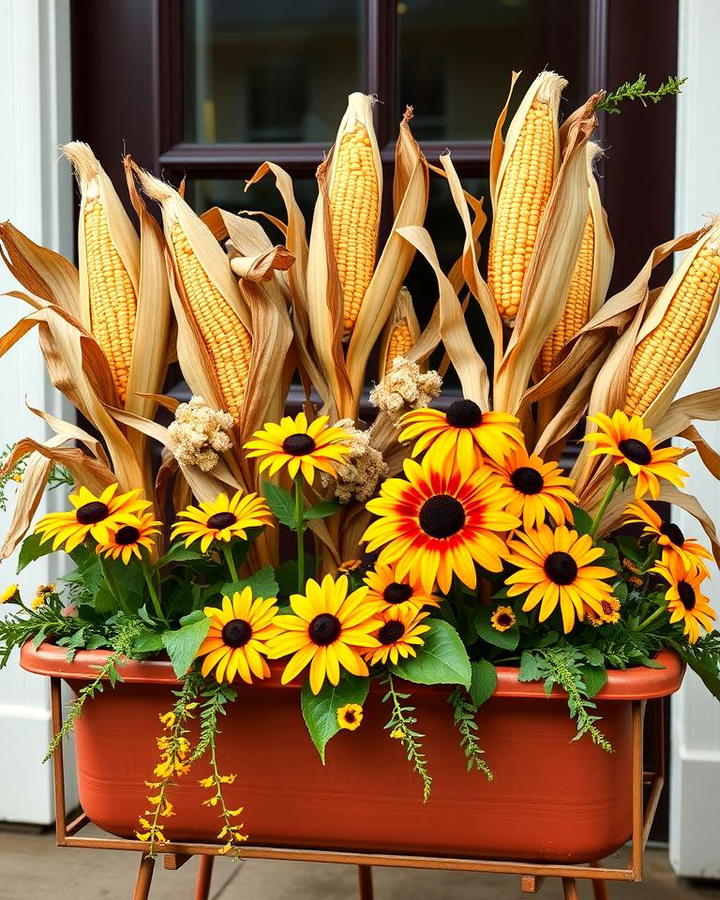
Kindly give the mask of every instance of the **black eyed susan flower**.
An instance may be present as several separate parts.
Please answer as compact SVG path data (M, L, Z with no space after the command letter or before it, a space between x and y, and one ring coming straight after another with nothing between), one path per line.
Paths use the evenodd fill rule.
M348 594L348 580L345 575L335 579L328 574L321 583L309 578L305 586L305 594L294 594L289 599L294 615L278 615L275 622L283 632L271 641L271 655L275 658L293 654L286 666L281 679L283 684L292 680L310 664L310 687L314 694L319 693L326 678L333 685L339 684L341 667L357 676L368 676L368 669L360 650L378 647L380 642L372 635L379 623L374 615L376 607L367 602L367 587L362 587Z
M417 655L417 648L424 644L423 634L430 630L430 626L422 622L430 613L408 605L403 608L396 606L386 610L379 615L380 627L374 634L381 645L377 648L368 650L363 654L370 664L384 663L389 662L394 665L399 659Z
M668 604L669 620L671 624L683 622L683 632L691 644L696 643L700 635L700 627L710 631L716 618L716 613L710 605L709 598L702 593L702 585L707 576L696 567L686 568L677 554L669 559L667 564L661 563L652 569L668 582L669 588L665 595Z
M482 462L483 454L499 463L512 448L522 444L523 438L517 418L504 412L482 411L478 404L471 400L463 399L454 402L444 411L425 407L407 412L401 419L400 441L415 441L412 451L413 458L426 450L439 464L450 465L457 463L469 470Z
M619 600L613 596L609 596L603 598L600 602L600 607L599 612L588 606L586 609L586 618L587 622L595 627L599 627L604 624L615 624L621 619L621 605Z
M217 681L232 682L237 675L247 683L252 683L252 675L261 680L270 676L270 671L265 658L269 653L269 641L280 633L277 623L277 607L275 598L266 599L258 598L253 599L251 587L247 586L240 592L235 592L232 597L223 597L221 609L206 607L203 613L212 620L209 633L197 652L197 657L205 657L201 669L202 675L207 676L214 668Z
M153 535L159 533L160 522L153 519L153 514L148 512L134 518L114 531L110 531L107 541L98 544L95 551L113 559L121 558L123 563L127 564L133 556L142 560L142 548L151 549L153 545Z
M361 705L353 703L349 703L337 709L337 721L340 728L345 730L354 731L358 729L362 722L363 716L363 709Z
M573 480L563 475L561 469L553 462L545 463L538 455L529 455L524 447L518 446L511 450L501 463L494 463L490 466L497 472L504 486L512 491L512 496L507 508L508 513L521 517L525 530L545 523L547 514L558 524L573 521L569 504L578 502L572 490Z
M35 595L31 603L31 609L36 610L45 605L48 599L56 593L56 586L53 582L52 584L44 584L37 587Z
M520 519L504 511L511 495L508 489L499 484L488 467L470 470L440 464L426 457L421 464L409 459L404 464L405 479L391 478L383 483L379 497L368 502L367 509L379 517L365 531L362 540L368 542L368 550L372 551L384 545L379 562L394 565L397 579L402 580L411 572L419 577L426 593L432 592L436 580L443 594L449 591L454 573L469 588L474 589L477 582L475 562L492 572L501 572L506 549L500 535L519 527Z
M246 541L248 529L272 524L272 517L264 500L255 493L244 494L240 489L231 499L225 494L219 494L214 502L200 502L198 507L190 506L179 514L179 518L186 520L174 523L171 536L173 540L180 535L186 537L185 546L189 546L199 538L201 551L205 552L213 541L229 542L236 537Z
M0 605L17 603L20 597L19 584L11 584L0 595Z
M66 552L70 552L89 536L99 543L107 541L110 531L132 522L138 514L144 513L151 505L148 501L141 499L142 491L138 489L122 494L117 494L118 484L114 483L104 490L98 498L83 486L76 494L71 494L69 498L74 510L65 512L51 513L43 516L34 530L42 535L41 544L54 537L52 548L56 550L64 543Z
M335 426L328 426L329 416L320 416L309 424L305 413L301 412L295 418L287 417L282 418L280 424L267 423L262 430L256 431L251 439L244 445L248 456L260 458L259 469L273 475L285 466L293 480L300 471L306 482L312 484L316 469L335 477L339 466L349 458L351 451L349 444L350 435L345 429Z
M544 622L556 608L560 607L564 631L571 631L576 621L584 618L588 607L600 615L602 599L611 596L612 588L603 580L615 576L614 570L592 564L604 554L602 548L594 547L588 535L579 536L576 531L560 526L554 530L545 525L526 533L520 532L510 541L507 561L519 569L506 579L508 597L527 594L522 611L529 611L540 605L539 621Z
M592 442L597 445L590 455L607 455L626 465L632 477L637 478L635 496L642 499L648 492L655 500L660 493L659 478L664 478L677 487L682 487L688 473L679 468L676 461L684 454L681 449L672 447L660 449L656 448L651 429L645 427L642 418L638 416L628 417L624 412L616 411L611 418L603 413L589 418L601 429L585 436L582 440Z
M434 607L439 606L439 598L424 589L421 579L416 571L409 572L402 578L397 574L396 565L389 565L378 563L374 569L368 572L364 580L369 589L367 597L368 601L374 603L379 612L395 607L404 608L411 605L416 610L427 606Z
M704 559L712 559L710 552L694 538L686 538L679 526L672 522L665 522L658 513L643 500L638 500L633 504L629 504L625 512L626 516L625 524L638 523L644 525L643 534L651 536L661 547L663 564L667 565L671 556L678 555L685 568L696 567L705 574L710 574Z
M492 628L499 632L505 632L514 626L517 621L513 608L506 605L500 605L491 613L490 622Z

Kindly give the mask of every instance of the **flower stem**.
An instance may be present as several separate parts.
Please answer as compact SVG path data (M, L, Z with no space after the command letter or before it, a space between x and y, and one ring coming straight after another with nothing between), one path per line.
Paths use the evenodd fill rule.
M113 597L122 611L128 615L132 615L131 611L125 602L121 591L115 580L114 576L111 572L106 560L100 555L100 563L102 571L109 589Z
M148 589L151 600L156 614L161 621L166 625L168 625L167 620L163 613L157 591L153 582L153 579L146 560L143 558L141 565L143 573Z
M599 507L593 520L590 532L590 537L594 539L597 531L601 523L608 506L616 492L622 483L622 479L617 476L614 472L612 480Z
M297 475L294 482L295 504L295 519L297 538L297 562L298 592L302 593L304 587L305 579L304 535L305 525L304 513L305 511L303 495L303 480L301 475Z
M232 581L235 583L239 581L239 575L233 558L231 549L228 543L222 543L222 549L225 559Z
M664 613L667 611L667 604L663 603L638 626L638 631L644 631Z

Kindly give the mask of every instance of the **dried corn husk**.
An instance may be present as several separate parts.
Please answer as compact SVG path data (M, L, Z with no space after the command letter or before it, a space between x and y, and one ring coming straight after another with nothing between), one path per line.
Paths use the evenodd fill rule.
M393 359L398 356L403 356L407 358L420 335L420 327L414 308L411 295L404 285L400 290L397 300L386 326L380 348L379 359L378 382L382 379L392 366Z

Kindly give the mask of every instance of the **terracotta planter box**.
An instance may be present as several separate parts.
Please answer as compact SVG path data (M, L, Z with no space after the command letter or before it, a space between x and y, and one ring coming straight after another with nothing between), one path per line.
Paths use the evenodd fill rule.
M299 685L280 686L279 680L239 688L239 699L222 725L219 753L221 771L238 773L237 782L226 790L230 806L245 806L244 820L252 845L567 863L583 863L603 858L625 844L632 832L632 701L663 697L677 690L684 674L679 659L668 651L658 656L665 669L638 668L612 674L597 700L603 731L616 749L611 756L585 739L572 743L575 730L562 693L546 697L542 684L520 684L515 668L499 669L497 693L479 710L479 739L496 778L490 783L479 773L468 773L452 722L447 689L410 686L434 781L431 800L423 807L420 780L411 772L402 747L383 731L388 712L381 702L381 688L374 688L365 707L365 721L356 733L340 733L328 746L328 764L323 767L305 729L299 706ZM161 729L157 715L169 709L176 680L168 662L130 662L122 668L124 682L89 701L75 729L80 801L90 821L120 838L133 836L157 759L155 740ZM202 760L171 794L177 815L167 822L166 833L171 840L213 842L218 829L217 811L200 805L207 794L196 782L208 772ZM63 649L45 643L36 650L29 644L22 649L22 667L38 674L61 677L76 689L95 676L106 652L80 652L70 664Z

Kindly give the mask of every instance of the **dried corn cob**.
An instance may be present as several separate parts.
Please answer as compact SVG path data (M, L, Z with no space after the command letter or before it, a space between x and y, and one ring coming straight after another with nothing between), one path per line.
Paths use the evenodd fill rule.
M559 165L560 150L557 118L560 95L567 82L555 73L543 72L536 78L524 98L510 125L493 198L494 216L489 252L488 282L503 322L512 324L519 308L524 278L532 256L542 214L547 203Z
M175 223L171 230L172 242L178 271L187 300L220 385L227 411L238 421L248 377L251 351L251 341L249 333L233 310L212 282L200 263L179 223Z
M359 93L350 94L347 111L340 125L331 162L329 185L329 200L333 245L339 278L343 293L343 313L345 334L349 334L354 327L360 307L374 270L375 264L380 211L381 179L379 152L372 124L371 99Z
M74 165L81 189L81 206L79 224L80 289L83 321L106 356L121 404L125 405L134 334L139 282L138 239L121 203L104 171L86 143L74 142L63 147L65 155Z
M643 415L672 379L679 386L681 378L699 351L701 341L716 311L720 281L720 225L716 224L691 250L678 271L663 289L639 334L640 340L633 353L627 387L626 413Z
M552 368L562 347L584 326L600 307L606 294L612 270L614 250L593 170L593 160L600 151L597 145L588 143L586 155L588 166L589 207L580 249L573 273L564 307L563 316L544 346L541 355L540 365L541 375L545 376Z
M380 351L379 380L392 369L394 359L398 357L404 357L420 337L420 328L414 309L410 293L404 285L400 290L395 306L386 327Z

